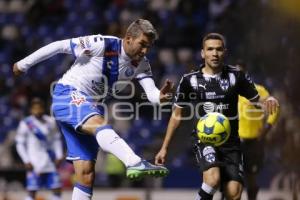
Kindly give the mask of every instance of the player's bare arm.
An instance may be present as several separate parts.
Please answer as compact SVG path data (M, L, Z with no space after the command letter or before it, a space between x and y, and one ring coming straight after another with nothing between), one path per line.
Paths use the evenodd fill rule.
M167 132L166 133L162 146L160 150L157 154L155 158L155 164L160 165L164 164L167 152L168 147L171 140L173 136L175 131L178 127L180 125L182 113L182 108L177 106L175 106L168 124Z

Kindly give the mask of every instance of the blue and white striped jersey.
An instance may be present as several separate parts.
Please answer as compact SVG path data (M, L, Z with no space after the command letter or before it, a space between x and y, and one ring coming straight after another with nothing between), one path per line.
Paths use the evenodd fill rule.
M17 151L21 158L24 163L31 163L33 166L35 172L39 173L43 173L56 171L54 160L63 158L63 149L62 145L61 136L57 128L55 120L52 117L45 115L42 117L42 121L31 115L22 120L19 125L17 131L16 137Z

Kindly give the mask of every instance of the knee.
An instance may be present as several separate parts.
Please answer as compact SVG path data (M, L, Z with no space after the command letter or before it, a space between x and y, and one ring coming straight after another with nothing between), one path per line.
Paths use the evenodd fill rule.
M242 189L243 188L237 187L234 187L230 188L227 192L227 196L226 194L227 199L232 200L239 200L241 199Z
M206 179L205 180L204 182L214 188L218 188L220 181L221 180L217 177L210 177Z
M75 175L78 183L82 185L91 187L93 185L95 176L95 172L94 171L90 169L90 170L85 169L85 170L76 171Z
M212 168L203 173L203 181L207 184L214 188L217 188L219 186L220 182L220 173L218 168L214 169L215 168Z
M95 115L91 117L80 127L80 131L81 131L88 134L93 135L94 135L96 131L99 126L103 126L107 124L107 122L103 117L98 115Z

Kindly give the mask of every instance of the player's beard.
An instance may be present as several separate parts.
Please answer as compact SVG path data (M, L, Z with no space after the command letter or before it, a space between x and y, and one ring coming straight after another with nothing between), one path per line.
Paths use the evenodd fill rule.
M136 62L140 62L143 58L144 56L138 53L136 53L133 57L133 59L132 60Z

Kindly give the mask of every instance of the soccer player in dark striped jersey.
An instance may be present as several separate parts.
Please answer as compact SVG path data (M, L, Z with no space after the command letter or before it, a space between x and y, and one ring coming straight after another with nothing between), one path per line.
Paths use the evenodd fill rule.
M205 36L202 43L203 47L201 55L204 60L204 64L200 67L199 71L183 75L177 89L175 100L175 104L168 126L165 138L161 148L155 159L156 164L164 164L168 147L172 137L182 118L182 110L186 107L192 107L194 112L195 117L199 118L210 112L218 112L222 113L230 119L231 129L230 139L220 147L215 147L195 140L194 151L203 176L203 182L195 200L211 200L218 187L221 185L227 199L241 199L243 179L243 168L241 156L240 143L238 135L238 95L243 96L252 102L257 102L257 106L261 106L265 111L270 113L275 112L278 106L278 101L273 97L269 97L263 102L259 102L259 95L249 75L240 70L236 67L224 64L224 59L226 52L226 43L224 38L221 34L215 33L211 33Z

